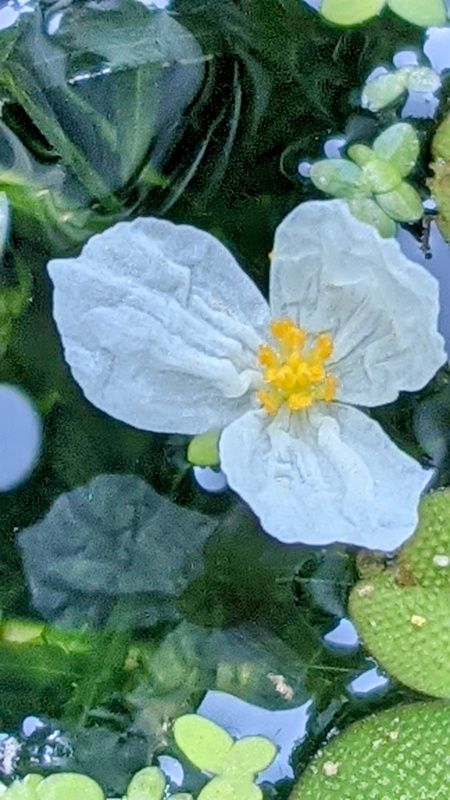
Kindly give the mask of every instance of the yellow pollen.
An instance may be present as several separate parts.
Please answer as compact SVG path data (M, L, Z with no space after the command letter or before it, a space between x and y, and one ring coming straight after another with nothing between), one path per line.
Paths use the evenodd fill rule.
M257 395L260 405L270 415L275 414L284 403L293 412L310 408L315 401L330 402L335 398L337 381L334 375L326 371L325 364L333 352L333 343L331 335L325 332L312 336L289 319L283 318L272 322L270 332L276 343L274 347L266 344L259 348L259 362L262 368L265 388L260 389Z

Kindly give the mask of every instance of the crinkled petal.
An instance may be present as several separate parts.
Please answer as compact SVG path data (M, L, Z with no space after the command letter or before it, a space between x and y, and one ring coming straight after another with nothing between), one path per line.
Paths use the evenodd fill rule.
M54 260L48 266L54 285L54 316L64 344L65 356L77 381L90 401L105 412L136 427L156 431L193 434L224 425L248 408L250 388L259 377L256 359L257 349L268 324L268 306L258 289L238 265L228 250L214 237L198 229L152 218L140 218L131 223L120 223L89 241L78 258Z
M355 219L344 202L335 200L323 202L313 201L298 206L286 217L276 231L271 272L271 307L275 317L288 316L312 332L329 331L334 338L334 351L329 363L338 380L337 398L343 401L368 406L376 406L395 400L400 390L414 391L424 386L446 359L443 340L437 330L438 304L438 285L435 279L419 265L407 259L395 240L383 239L374 228Z
M263 527L269 534L286 543L302 542L313 545L323 545L338 541L382 551L391 551L397 548L413 533L417 520L417 507L420 495L432 475L413 459L397 448L377 423L359 410L338 404L316 406L306 413L292 414L282 410L274 419L261 411L251 410L223 430L220 443L221 464L230 485L250 506L260 519Z

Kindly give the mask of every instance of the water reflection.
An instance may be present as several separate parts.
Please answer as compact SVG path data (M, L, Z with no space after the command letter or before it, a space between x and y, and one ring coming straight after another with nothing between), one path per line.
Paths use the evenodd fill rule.
M377 668L373 668L364 672L348 684L347 688L352 695L361 697L365 697L370 694L377 692L382 692L387 691L391 680Z
M293 777L293 771L289 761L293 748L304 738L313 701L308 701L301 706L293 709L278 711L273 711L258 707L231 695L215 690L210 690L206 695L198 709L198 713L223 727L235 738L251 735L260 735L265 736L275 743L279 749L278 755L272 764L258 776L258 781L267 781L274 783L280 780Z
M323 637L326 644L334 649L344 650L356 649L359 645L358 634L354 625L349 619L344 618L340 620L338 624L328 633Z
M0 491L7 491L17 487L29 476L38 461L42 444L42 427L40 418L34 405L28 397L16 387L8 384L0 384Z
M427 39L424 48L424 52L433 67L438 73L450 68L450 27L430 27L427 32Z
M195 466L193 469L193 473L196 480L200 487L206 491L212 493L218 493L226 490L228 486L226 478L224 474L221 470L215 470L211 468Z

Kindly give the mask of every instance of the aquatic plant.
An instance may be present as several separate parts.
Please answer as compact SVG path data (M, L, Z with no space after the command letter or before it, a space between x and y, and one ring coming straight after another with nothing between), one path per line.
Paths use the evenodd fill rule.
M375 139L372 148L362 144L352 144L347 151L348 158L337 158L321 160L312 165L310 173L311 180L317 188L329 195L345 199L354 216L364 222L374 225L382 236L389 237L395 234L396 222L414 222L420 219L423 213L421 199L416 190L404 180L414 167L420 150L418 137L413 127L407 123L397 123L384 131Z
M347 26L362 23L381 13L383 9L387 7L404 19L413 24L423 27L445 24L447 16L445 0L323 0L319 11L325 19L338 25Z
M434 172L434 176L427 181L428 185L437 205L438 212L437 223L440 230L444 238L450 242L450 114L448 114L439 125L432 141L431 148L433 160L429 168Z
M117 225L90 240L78 258L52 260L48 268L54 284L54 313L71 370L89 400L110 415L142 429L195 435L209 429L222 429L219 446L221 464L230 485L249 503L268 532L282 541L322 544L337 540L392 551L413 532L418 498L429 479L428 472L394 445L375 421L354 406L376 406L395 400L400 389L414 391L423 386L445 360L442 338L437 332L437 286L422 268L406 259L396 242L383 240L373 228L356 220L342 201L302 203L285 218L276 231L272 255L270 307L227 249L216 238L199 229L150 218ZM398 168L408 169L416 153L416 139L404 133L385 137L382 153L393 152ZM374 172L389 173L389 166L375 161Z
M361 106L373 112L377 112L399 101L407 92L434 93L442 86L439 74L429 67L420 65L404 66L394 70L386 70L368 79L363 88L361 98Z

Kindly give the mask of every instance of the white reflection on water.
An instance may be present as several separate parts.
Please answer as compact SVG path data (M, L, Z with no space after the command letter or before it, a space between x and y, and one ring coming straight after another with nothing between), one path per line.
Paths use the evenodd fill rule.
M211 689L206 695L197 711L201 715L222 726L233 736L237 738L250 735L261 735L265 736L275 743L279 749L278 755L272 764L258 776L258 781L266 780L273 783L283 779L294 777L289 761L293 748L304 738L312 701L308 701L301 706L293 709L273 711L256 706L226 693Z
M211 468L195 466L193 469L194 477L201 488L208 492L215 493L221 492L227 489L228 484L224 473L220 470L215 470Z
M387 689L390 683L390 679L377 668L373 668L364 672L348 684L347 688L352 695L359 696L365 696L376 691L380 692Z
M324 637L325 643L335 649L356 649L359 645L358 635L355 627L349 619L344 618L340 620L338 624L328 633Z
M42 442L42 427L40 418L36 409L30 398L14 386L7 384L0 384L0 491L8 491L18 486L27 478L36 464L40 454Z
M442 72L443 70L450 69L450 27L432 27L427 30L427 40L424 46L424 52L434 69L438 72Z

